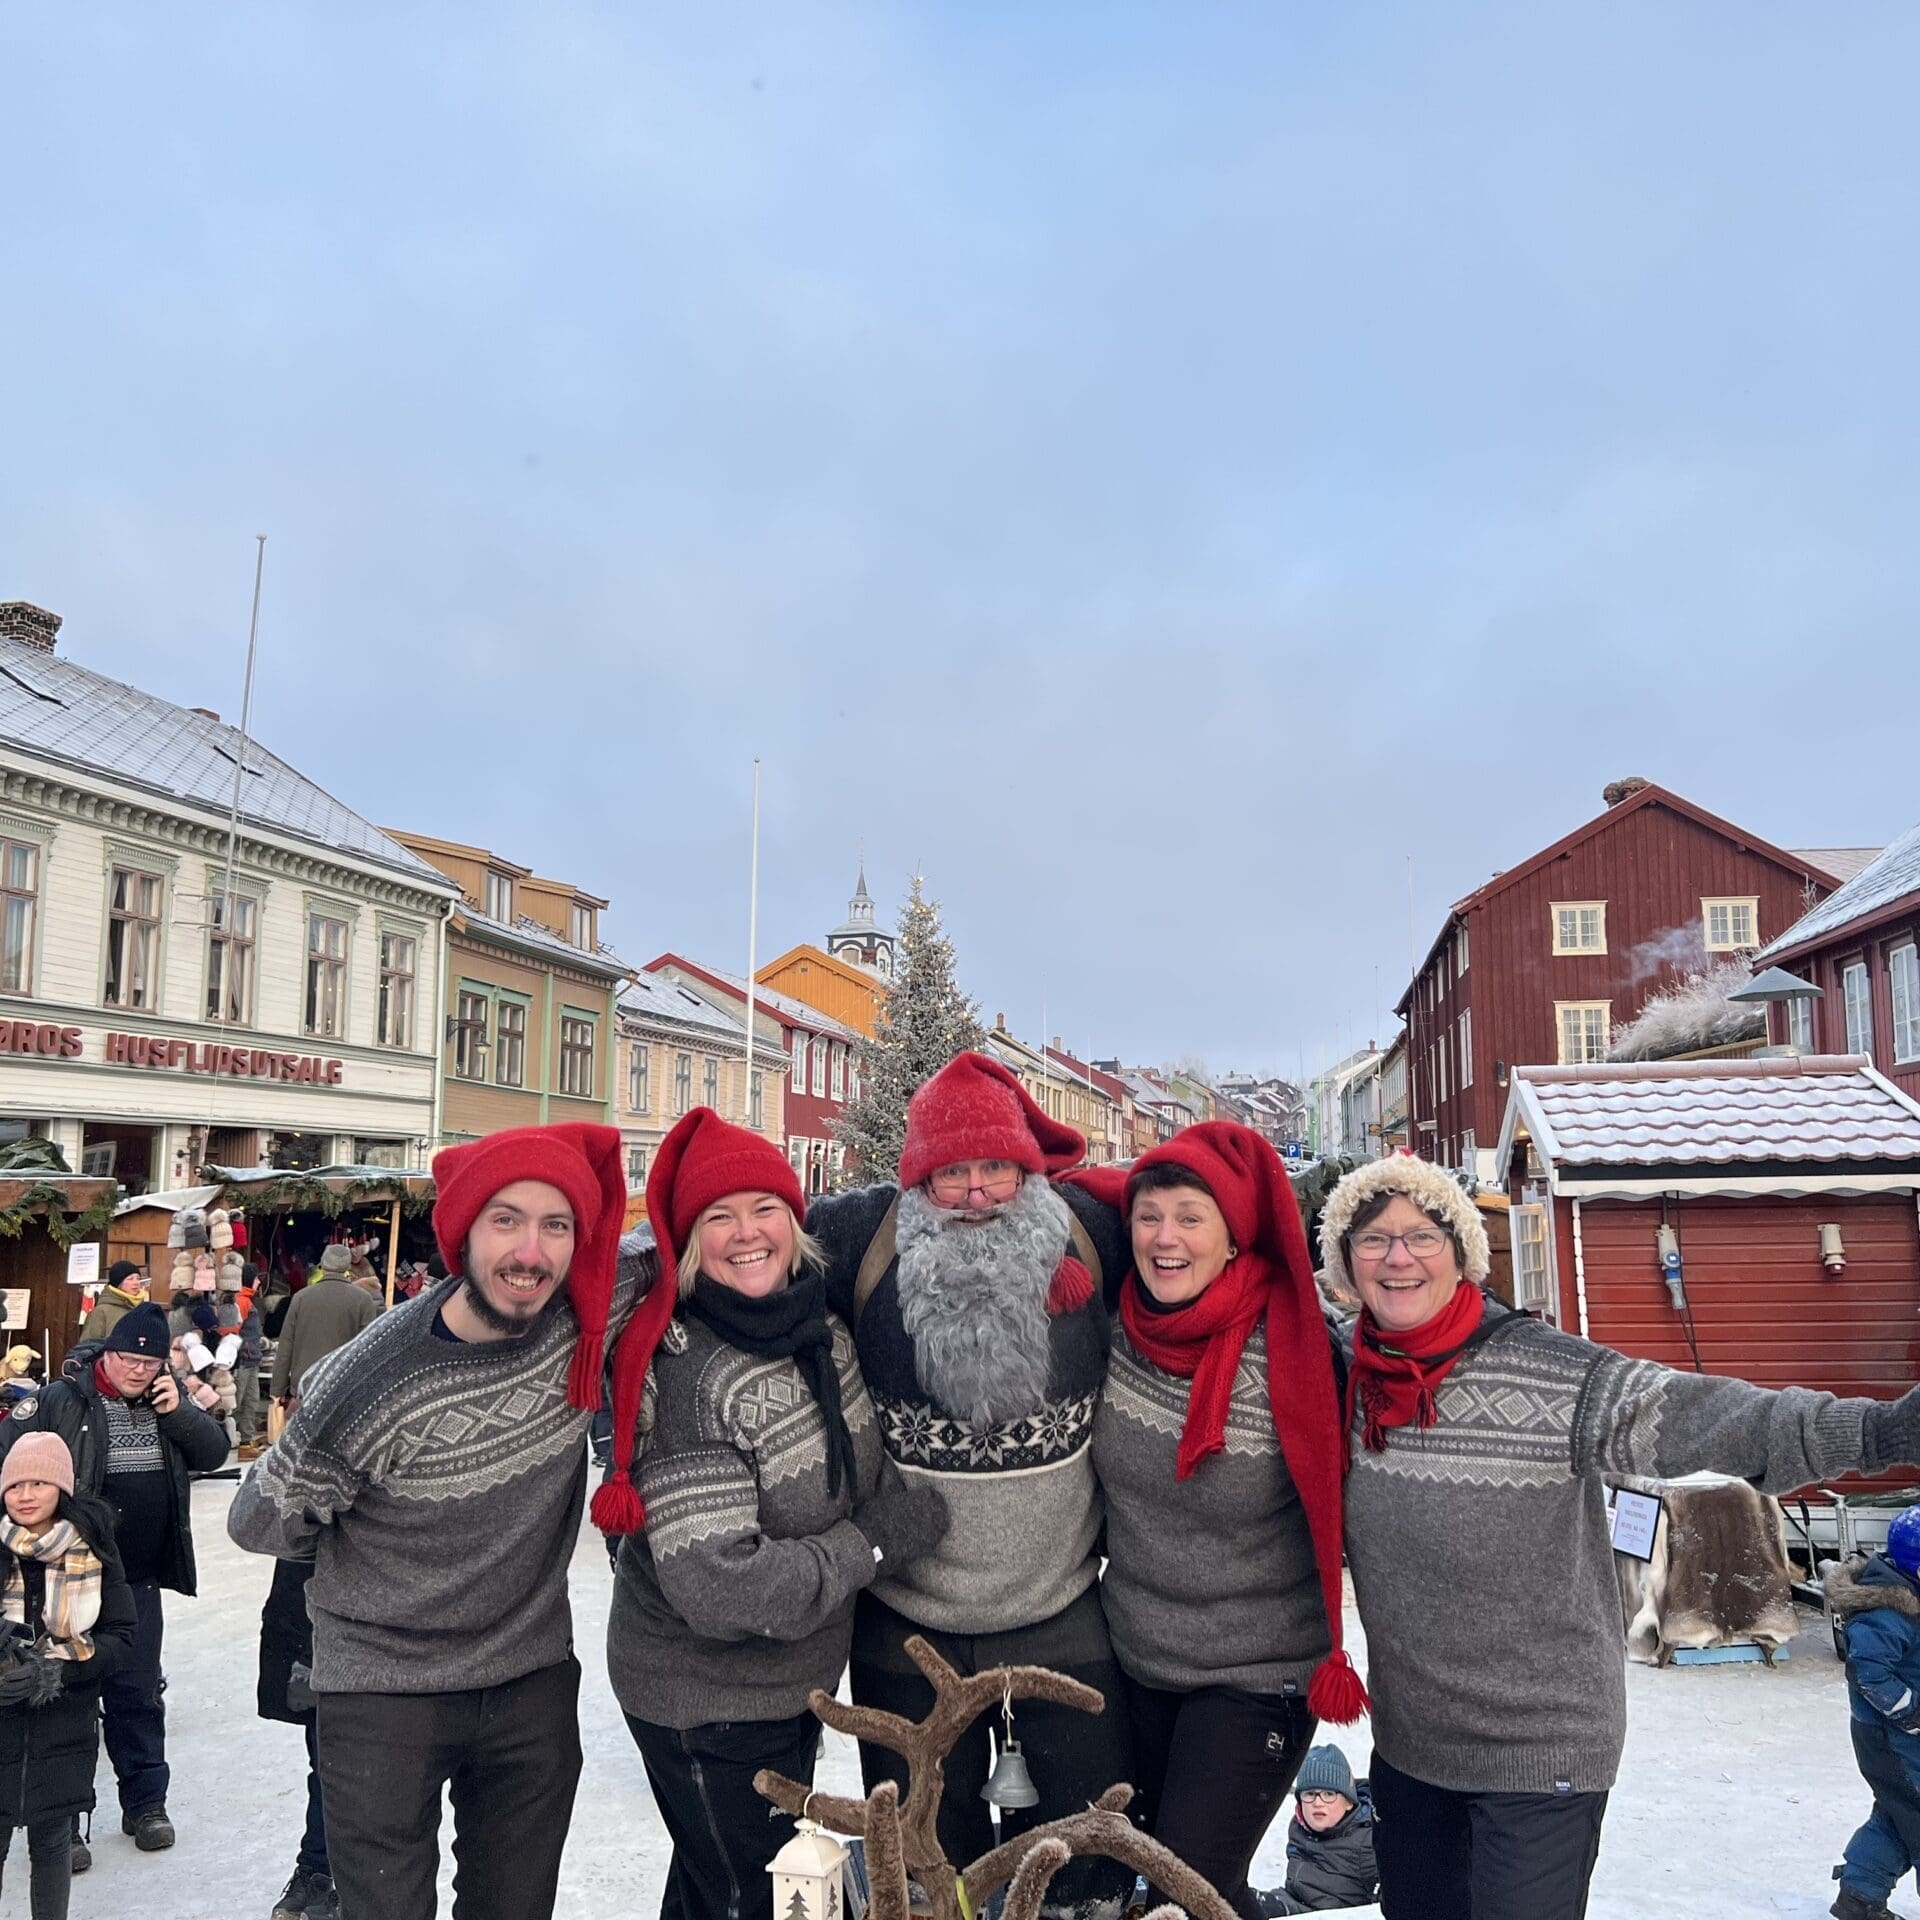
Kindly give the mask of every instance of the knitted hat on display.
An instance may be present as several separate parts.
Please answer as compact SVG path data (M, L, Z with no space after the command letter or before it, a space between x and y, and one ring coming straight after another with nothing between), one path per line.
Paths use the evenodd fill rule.
M218 1325L218 1316L213 1306L201 1304L194 1307L190 1315L192 1323L201 1333L212 1333Z
M319 1262L319 1271L326 1275L344 1275L350 1270L351 1258L348 1248L342 1243L331 1243L322 1250Z
M128 1353L136 1356L164 1360L167 1356L171 1342L167 1316L157 1304L149 1302L133 1308L121 1317L105 1337L104 1351Z
M480 1212L501 1189L523 1180L541 1181L558 1189L572 1206L575 1224L575 1247L567 1278L567 1295L579 1328L568 1376L568 1399L574 1407L592 1412L601 1406L604 1347L627 1196L621 1135L612 1127L578 1122L506 1130L436 1154L432 1167L438 1190L433 1217L436 1241L451 1272L460 1272L465 1240Z
M658 1262L655 1279L617 1342L613 1357L612 1471L591 1502L593 1523L610 1536L634 1533L645 1525L645 1510L631 1478L645 1380L656 1350L670 1322L678 1294L677 1255L703 1210L718 1200L741 1192L768 1192L782 1199L803 1224L807 1201L787 1157L762 1136L725 1121L710 1108L697 1107L676 1124L656 1152L646 1188L647 1214L654 1230Z
M1342 1642L1343 1486L1347 1454L1344 1422L1326 1327L1299 1207L1284 1165L1270 1143L1251 1129L1233 1122L1211 1121L1190 1126L1139 1158L1130 1173L1130 1186L1149 1167L1176 1167L1197 1177L1219 1205L1238 1253L1256 1253L1268 1263L1270 1292L1265 1317L1271 1407L1282 1453L1308 1523L1332 1650L1309 1683L1309 1707L1318 1717L1344 1724L1356 1719L1368 1706L1364 1689Z
M202 1208L183 1208L175 1215L175 1223L181 1235L181 1239L178 1244L190 1249L203 1249L208 1247L210 1232L207 1213Z
M233 1246L233 1237L228 1214L224 1209L215 1209L208 1214L209 1242L212 1248L223 1251Z
M1491 1264L1488 1237L1478 1209L1456 1180L1440 1169L1408 1153L1398 1152L1355 1169L1340 1180L1326 1200L1319 1229L1322 1263L1331 1281L1349 1293L1355 1290L1345 1255L1344 1241L1361 1206L1381 1195L1401 1194L1450 1231L1459 1242L1465 1278L1476 1286L1487 1280Z
M19 1482L36 1481L54 1485L69 1496L75 1492L75 1477L72 1456L67 1444L58 1434L50 1431L35 1431L19 1435L0 1465L0 1495Z
M1350 1765L1341 1749L1331 1744L1322 1744L1309 1749L1293 1784L1296 1794L1317 1790L1336 1793L1357 1805L1357 1793Z
M1087 1143L1081 1132L1049 1117L1005 1066L981 1053L961 1053L917 1089L909 1102L898 1180L903 1188L921 1185L936 1169L963 1161L1005 1159L1031 1173L1057 1174L1074 1167L1084 1158Z

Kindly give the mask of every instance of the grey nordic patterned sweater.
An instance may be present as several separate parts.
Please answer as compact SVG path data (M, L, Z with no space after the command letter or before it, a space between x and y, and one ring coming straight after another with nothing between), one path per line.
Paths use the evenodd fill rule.
M1108 1556L1101 1589L1116 1656L1129 1676L1151 1687L1183 1692L1220 1685L1268 1695L1301 1691L1330 1647L1309 1528L1275 1433L1269 1395L1264 1324L1250 1331L1235 1376L1222 1451L1207 1458L1185 1482L1175 1480L1176 1453L1185 1427L1192 1383L1146 1361L1116 1322L1108 1375L1094 1422L1093 1461L1105 1498Z
M229 1508L228 1531L242 1548L315 1562L307 1597L314 1626L313 1685L321 1692L427 1693L495 1687L565 1659L573 1645L566 1574L581 1525L590 1416L567 1404L566 1378L578 1323L564 1303L524 1339L468 1344L435 1334L434 1318L458 1281L449 1281L378 1318L359 1337L315 1363L303 1380L300 1405L278 1442L258 1461ZM607 1336L612 1343L653 1274L651 1241L629 1236L623 1243Z
M1718 1470L1779 1494L1856 1469L1875 1471L1920 1455L1920 1389L1891 1404L1796 1388L1773 1392L1736 1379L1679 1372L1575 1338L1489 1302L1486 1317L1506 1322L1458 1363L1439 1389L1436 1426L1389 1428L1385 1452L1368 1452L1353 1429L1345 1511L1347 1551L1366 1637L1375 1745L1394 1767L1427 1783L1465 1792L1602 1791L1613 1785L1626 1731L1623 1623L1605 1517L1604 1474L1667 1476Z
M871 1545L847 1517L875 1485L885 1456L845 1323L829 1315L844 1416L855 1450L859 1487L829 1492L825 1421L792 1359L759 1357L734 1348L698 1321L675 1319L655 1359L647 1387L649 1432L639 1485L648 1516L645 1531L622 1542L608 1629L608 1666L622 1709L649 1723L681 1730L715 1722L783 1719L803 1711L813 1688L835 1688L851 1648L854 1597L876 1574Z

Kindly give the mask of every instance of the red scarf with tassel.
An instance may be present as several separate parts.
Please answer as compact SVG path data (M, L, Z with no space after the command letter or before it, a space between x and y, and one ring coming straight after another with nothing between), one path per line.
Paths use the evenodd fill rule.
M1485 1298L1477 1286L1462 1282L1441 1311L1414 1329L1392 1332L1381 1329L1366 1309L1361 1312L1355 1336L1353 1364L1349 1375L1346 1414L1347 1431L1351 1431L1356 1405L1364 1415L1363 1444L1368 1451L1385 1452L1387 1429L1402 1426L1432 1427L1438 1418L1436 1390L1472 1343L1483 1319Z

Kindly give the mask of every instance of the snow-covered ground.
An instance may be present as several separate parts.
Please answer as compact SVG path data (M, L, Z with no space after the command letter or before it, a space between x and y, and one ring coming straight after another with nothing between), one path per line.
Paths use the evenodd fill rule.
M1735 1915L1816 1920L1832 1900L1831 1867L1868 1802L1850 1759L1843 1678L1822 1622L1811 1614L1784 1667L1630 1668L1631 1735L1604 1836L1591 1911L1596 1920L1734 1920ZM75 1885L74 1914L167 1915L187 1920L264 1920L291 1869L304 1811L304 1752L298 1730L254 1717L256 1632L270 1566L231 1547L223 1529L231 1483L201 1482L194 1493L202 1598L168 1601L167 1658L176 1850L141 1856L118 1831L112 1776L102 1757L92 1873ZM605 1681L602 1651L610 1578L603 1547L587 1528L576 1555L571 1589L585 1680L582 1711L586 1764L566 1857L558 1912L566 1920L654 1920L667 1851L637 1757ZM820 1784L858 1792L858 1767L850 1743L830 1734ZM1283 1878L1283 1832L1277 1826L1262 1853L1256 1885ZM25 1913L25 1872L9 1874L0 1914ZM1337 1736L1359 1772L1364 1770L1369 1740L1364 1726ZM1893 1902L1898 1913L1920 1916L1910 1883Z

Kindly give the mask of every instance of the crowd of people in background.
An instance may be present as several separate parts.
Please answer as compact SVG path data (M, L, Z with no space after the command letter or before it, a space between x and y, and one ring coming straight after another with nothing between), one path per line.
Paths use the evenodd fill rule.
M937 1837L956 1866L1130 1782L1137 1821L1248 1920L1379 1900L1388 1920L1579 1920L1626 1731L1621 1622L1605 1516L1606 1476L1723 1471L1775 1492L1920 1459L1920 1388L1889 1404L1669 1370L1567 1335L1492 1296L1481 1216L1457 1181L1410 1155L1367 1164L1332 1190L1311 1245L1284 1166L1264 1138L1231 1122L1198 1123L1124 1168L1083 1168L1084 1146L993 1060L965 1053L914 1093L897 1181L809 1201L777 1148L702 1107L682 1118L653 1160L644 1228L630 1235L620 1135L584 1124L510 1130L437 1156L436 1266L396 1265L393 1303L366 1241L329 1244L297 1290L248 1266L229 1299L191 1288L165 1312L118 1266L58 1381L22 1393L1 1427L0 1752L60 1754L0 1817L27 1828L35 1917L64 1913L66 1874L84 1864L97 1698L127 1831L142 1849L169 1846L159 1596L195 1590L188 1479L276 1430L227 1509L231 1538L276 1560L262 1625L259 1712L304 1730L308 1819L275 1920L413 1920L433 1910L443 1802L454 1812L457 1910L475 1920L551 1915L582 1761L568 1580L599 1427L605 1472L590 1508L614 1555L606 1667L672 1848L662 1920L740 1920L767 1899L767 1865L795 1828L755 1787L763 1770L811 1787L822 1689L912 1723L935 1696L908 1643L926 1642L958 1673L1043 1666L1098 1690L1100 1715L1022 1700L1017 1723L1033 1804L988 1806L989 1727L976 1721L946 1753ZM1877 1813L1850 1848L1836 1914L1871 1920L1920 1847L1920 1628L1914 1569L1856 1572L1860 1644L1854 1706ZM1048 1888L1048 1913L1115 1912L1162 1896L1099 1856L1072 1860ZM1291 1795L1285 1885L1255 1889L1251 1863ZM1373 1744L1365 1776L1317 1732L1367 1715ZM1367 1635L1366 1683L1342 1644L1344 1570ZM901 1753L862 1741L866 1788L906 1778Z

